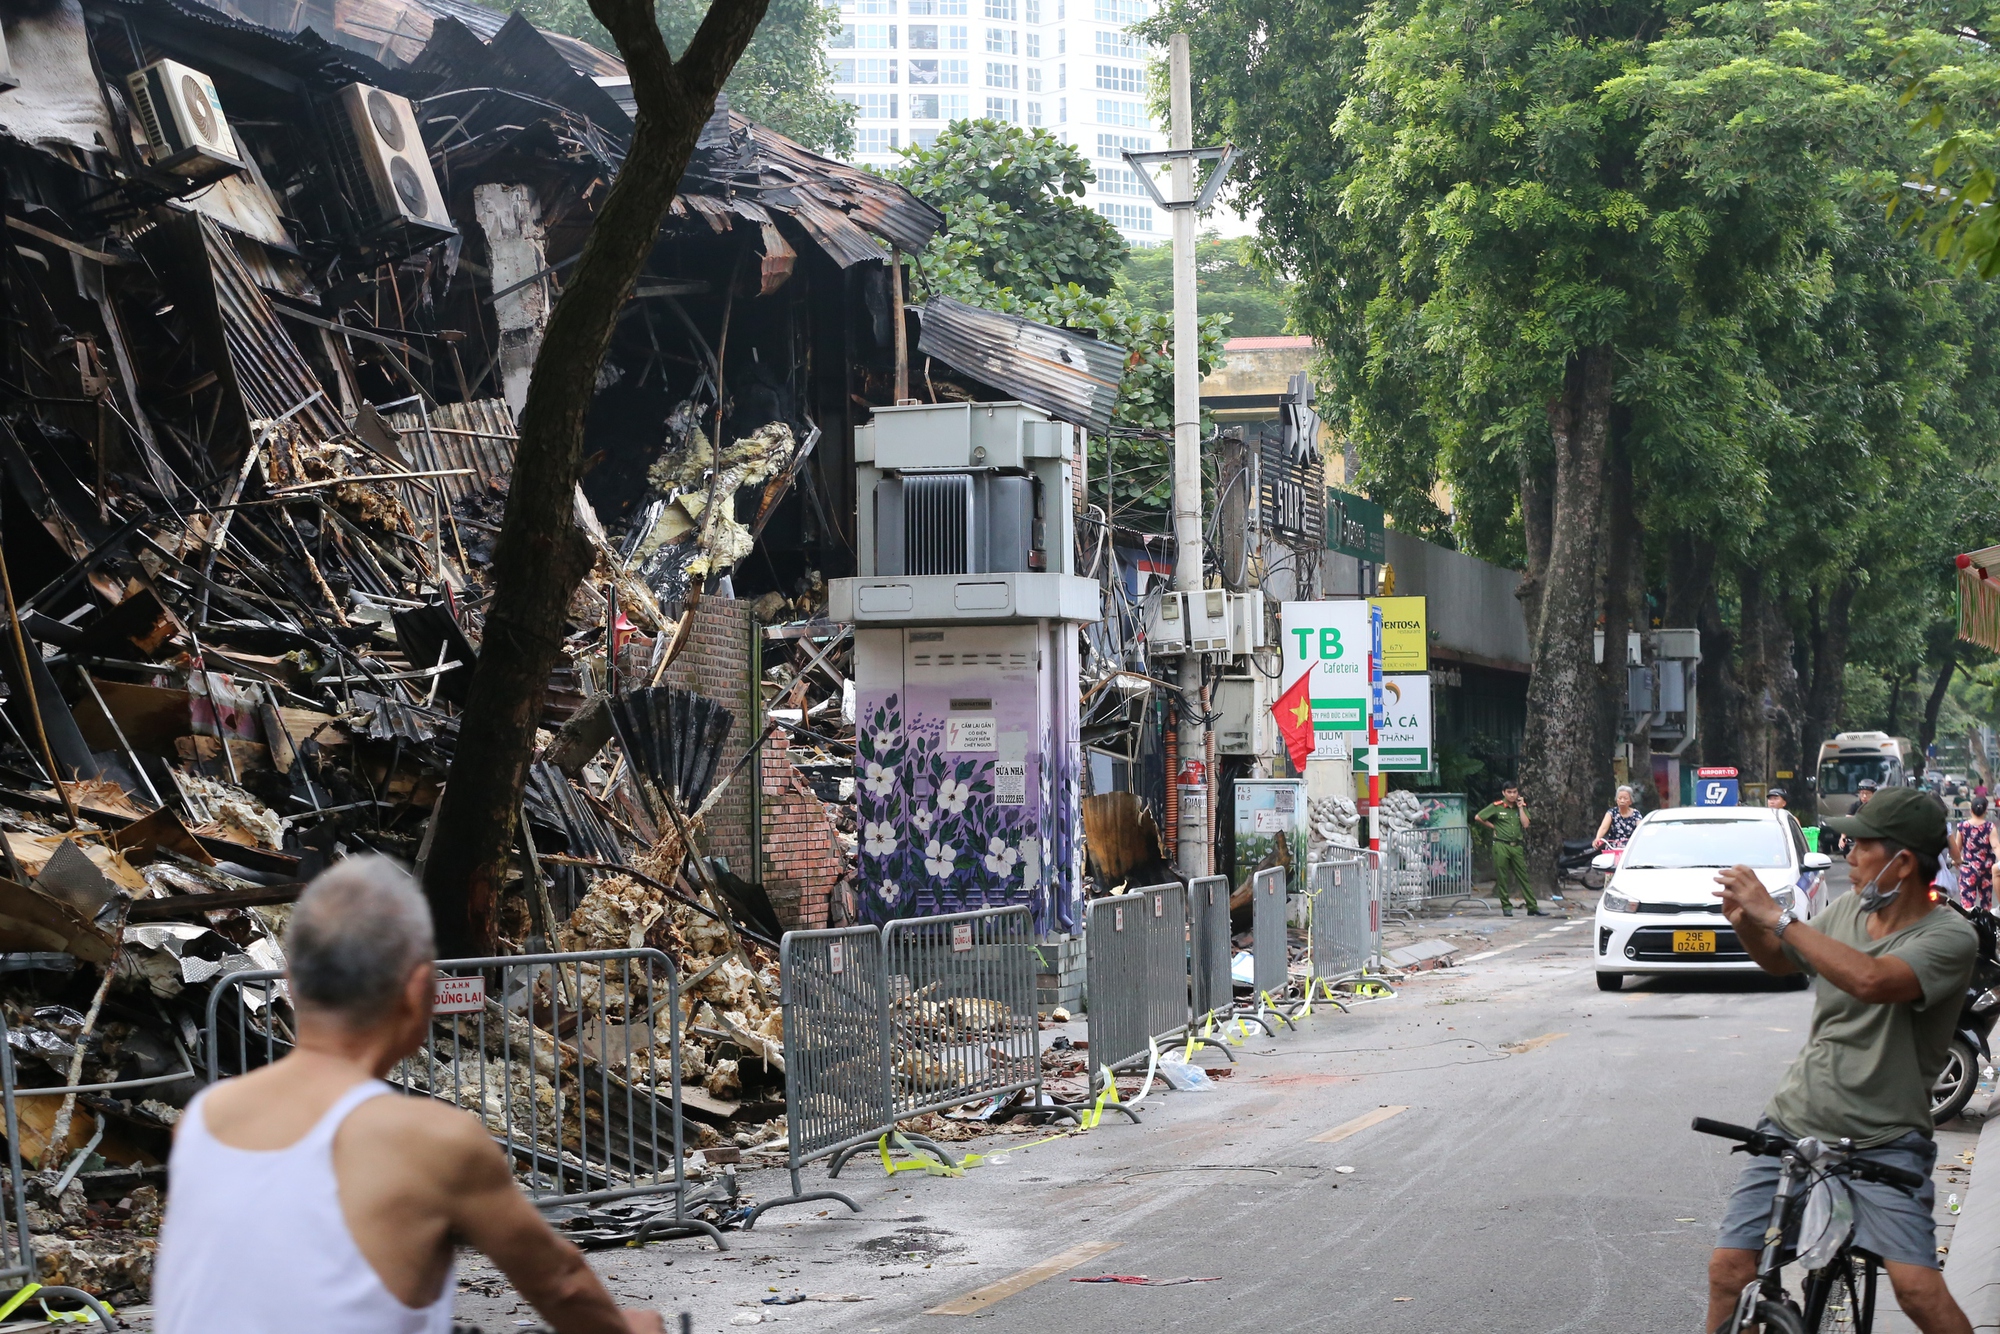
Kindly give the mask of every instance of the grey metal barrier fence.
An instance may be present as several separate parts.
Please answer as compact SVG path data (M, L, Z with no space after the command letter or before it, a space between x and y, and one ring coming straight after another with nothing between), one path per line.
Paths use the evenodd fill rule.
M1398 851L1407 865L1406 877L1411 890L1419 893L1424 903L1441 903L1451 908L1463 901L1480 902L1473 895L1473 862L1470 830L1464 827L1413 828L1399 842Z
M1156 1039L1186 1028L1188 975L1184 942L1167 962L1173 921L1180 922L1180 942L1185 940L1186 887L1171 882L1092 901L1087 922L1087 1034L1094 1091L1105 1070L1113 1071L1151 1054ZM1129 1109L1114 1103L1135 1123L1139 1118ZM1178 912L1170 911L1172 901L1179 900Z
M1362 974L1375 954L1377 933L1373 924L1373 898L1363 856L1315 862L1309 866L1310 896L1308 926L1310 973L1313 982L1331 985Z
M650 948L440 960L433 1024L420 1050L399 1062L386 1079L404 1091L453 1104L476 1115L514 1163L530 1196L543 1207L672 1194L674 1214L643 1225L637 1239L705 1234L727 1249L718 1228L688 1216L683 1160L684 1124L678 1098L681 1015L677 971L668 956ZM282 973L245 970L220 979L208 998L207 1067L210 1080L272 1061L292 1047L289 998Z
M1023 905L890 922L884 929L882 946L888 985L893 1121L1030 1088L1040 1094L1041 1072L1036 1004L1036 935L1029 909Z
M829 1199L860 1213L859 1204L833 1190L805 1191L800 1174L805 1163L872 1143L894 1126L895 1116L891 1085L889 1023L882 933L874 926L787 932L780 942L781 994L783 1012L790 1196L757 1204L745 1219L746 1230L770 1207Z
M1214 1019L1219 1021L1235 1008L1230 966L1232 955L1230 921L1231 887L1227 877L1219 875L1195 879L1188 888L1191 934L1192 1015L1195 1020Z
M1287 873L1282 866L1254 872L1252 878L1252 950L1254 959L1252 1012L1259 1018L1274 1016L1291 1024L1275 1007L1289 987L1289 952L1287 914Z

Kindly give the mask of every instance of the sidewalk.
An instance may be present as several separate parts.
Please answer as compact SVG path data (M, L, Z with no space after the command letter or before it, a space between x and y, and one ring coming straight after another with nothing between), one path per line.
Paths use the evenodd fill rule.
M1947 1286L1967 1314L1975 1331L2000 1331L2000 1095L1988 1095L1983 1107L1973 1107L1948 1130L1941 1132L1938 1178L1939 1244L1948 1250L1945 1266ZM1955 1220L1944 1214L1948 1177L1955 1175L1965 1185L1959 1188L1963 1209ZM1977 1139L1966 1145L1953 1145L1947 1137L1960 1126L1977 1131ZM1950 1165L1964 1166L1960 1153L1973 1152L1971 1173L1949 1173ZM1884 1329L1908 1329L1912 1327L1898 1315L1896 1324ZM1991 1147L1984 1144L1988 1135L1995 1139Z

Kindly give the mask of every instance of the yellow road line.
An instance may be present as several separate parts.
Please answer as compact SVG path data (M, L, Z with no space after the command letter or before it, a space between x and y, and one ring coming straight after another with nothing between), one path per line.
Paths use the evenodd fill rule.
M1087 1242L1071 1248L992 1284L980 1288L926 1311L926 1315L973 1316L988 1307L1077 1266L1094 1257L1115 1249L1119 1243Z
M1318 1143L1336 1143L1410 1109L1405 1105L1383 1106L1310 1138L1307 1142Z
M1568 1036L1567 1032L1551 1032L1531 1038L1501 1045L1501 1049L1512 1054L1524 1054Z

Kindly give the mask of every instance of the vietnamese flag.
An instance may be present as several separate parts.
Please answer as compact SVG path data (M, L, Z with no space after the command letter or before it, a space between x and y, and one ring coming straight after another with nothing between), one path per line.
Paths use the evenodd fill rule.
M1302 774L1316 747L1316 742L1310 695L1312 673L1310 663L1305 673L1274 702L1272 711L1295 768Z

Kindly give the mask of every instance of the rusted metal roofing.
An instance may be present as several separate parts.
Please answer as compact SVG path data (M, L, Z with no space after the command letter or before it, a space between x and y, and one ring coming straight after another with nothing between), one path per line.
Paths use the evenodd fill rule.
M208 217L197 218L208 257L211 280L234 376L252 422L287 423L286 440L319 443L345 435L345 427L309 364L297 348L230 238Z
M719 109L702 133L683 179L682 193L731 201L754 200L772 213L793 218L842 267L884 259L884 244L909 253L921 252L945 223L942 214L893 181L813 153L794 141L735 112ZM714 212L703 207L702 212L714 226Z
M1071 331L938 297L921 306L917 351L1061 419L1101 434L1109 429L1130 353L1123 347Z

